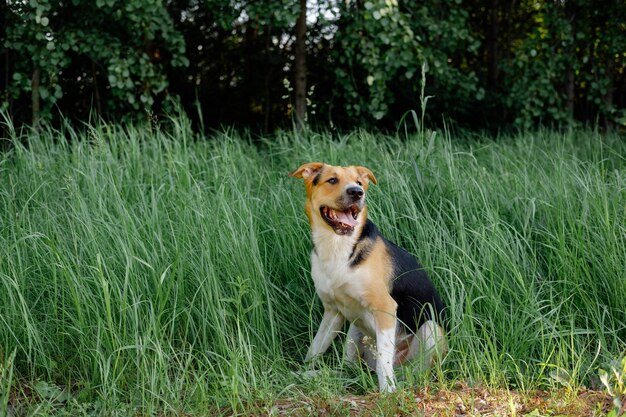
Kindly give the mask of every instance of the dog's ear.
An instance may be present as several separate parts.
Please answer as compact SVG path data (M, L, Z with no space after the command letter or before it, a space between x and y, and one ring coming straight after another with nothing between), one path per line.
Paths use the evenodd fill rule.
M299 168L289 174L291 177L300 178L305 180L315 175L320 171L324 164L317 162L302 164Z
M366 167L358 166L356 169L360 176L365 177L374 184L376 185L377 184L377 180L374 175L372 171Z

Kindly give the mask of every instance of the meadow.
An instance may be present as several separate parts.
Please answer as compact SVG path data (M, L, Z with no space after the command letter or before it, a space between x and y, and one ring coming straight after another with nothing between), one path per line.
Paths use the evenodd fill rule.
M626 140L586 129L509 134L495 138L445 131L423 131L385 135L358 130L347 134L285 131L263 138L226 130L205 136L194 134L186 119L172 118L167 129L94 123L79 127L43 128L39 133L11 131L11 146L0 153L0 415L155 415L280 414L286 402L293 414L314 414L317 406L345 416L362 397L376 403L376 413L420 413L411 394L415 389L446 390L458 385L502 389L522 395L539 390L576 394L598 385L599 370L609 367L626 352ZM301 363L322 313L309 274L310 231L303 211L304 185L286 175L302 163L314 161L371 167L379 182L368 194L369 214L385 235L420 258L448 306L450 354L429 375L406 375L397 394L377 397L376 376L365 369L346 369L341 365L342 337L316 365ZM300 372L314 366L321 371L317 377L303 378ZM338 405L332 398L350 399Z

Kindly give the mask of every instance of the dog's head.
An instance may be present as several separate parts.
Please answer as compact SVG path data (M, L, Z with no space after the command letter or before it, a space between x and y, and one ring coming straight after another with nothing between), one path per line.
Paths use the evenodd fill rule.
M366 215L365 196L370 181L376 185L377 181L372 172L367 168L359 166L340 167L316 162L302 165L289 175L304 180L307 194L307 199L305 207L308 218L312 228L319 227L329 227L337 234L342 235L350 235L359 224L363 224Z

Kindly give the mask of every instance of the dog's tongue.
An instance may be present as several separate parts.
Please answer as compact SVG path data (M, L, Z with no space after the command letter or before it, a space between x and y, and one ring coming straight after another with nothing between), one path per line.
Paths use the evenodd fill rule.
M346 225L351 227L355 227L358 223L352 216L352 214L350 210L346 210L348 211L342 212L335 211L335 214L338 221Z

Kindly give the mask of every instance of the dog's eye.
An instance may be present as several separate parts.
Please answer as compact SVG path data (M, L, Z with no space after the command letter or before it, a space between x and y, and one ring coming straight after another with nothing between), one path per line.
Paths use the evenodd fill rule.
M362 186L363 185L361 181L357 181L356 183L360 186Z
M334 177L331 178L327 180L328 183L333 185L338 183L338 179Z

